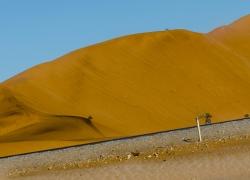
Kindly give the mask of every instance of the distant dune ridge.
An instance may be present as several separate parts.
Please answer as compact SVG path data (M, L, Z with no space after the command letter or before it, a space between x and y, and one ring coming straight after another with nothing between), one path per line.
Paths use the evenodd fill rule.
M50 62L36 66L0 84L0 156L22 153L70 145L99 141L112 138L128 136L185 127L194 125L194 119L196 115L207 112L213 115L213 122L243 117L245 113L250 113L250 15L248 15L230 25L221 27L207 34L196 33L185 30L169 30L157 32L144 33L126 36L77 50Z

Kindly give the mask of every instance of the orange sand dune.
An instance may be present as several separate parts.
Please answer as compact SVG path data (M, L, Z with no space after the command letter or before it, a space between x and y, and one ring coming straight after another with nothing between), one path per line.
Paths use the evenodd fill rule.
M213 121L220 121L242 117L250 111L250 96L249 92L250 86L250 16L247 16L232 24L215 30L207 34L196 33L184 30L176 30L146 33L131 35L112 40L77 50L55 60L32 68L2 83L0 89L0 156L22 153L107 139L185 127L194 125L194 119L196 115L207 112L213 114ZM92 116L92 122L85 118Z

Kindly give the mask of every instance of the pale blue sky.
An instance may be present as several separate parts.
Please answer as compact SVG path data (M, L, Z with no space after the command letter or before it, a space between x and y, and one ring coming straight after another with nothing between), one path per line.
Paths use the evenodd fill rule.
M0 82L26 69L42 62L55 59L55 58L78 48L119 36L134 33L167 29L183 28L200 32L207 32L218 26L229 23L250 12L250 0L0 0Z

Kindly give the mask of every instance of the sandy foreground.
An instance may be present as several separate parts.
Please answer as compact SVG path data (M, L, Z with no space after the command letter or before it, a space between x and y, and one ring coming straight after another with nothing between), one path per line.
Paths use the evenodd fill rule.
M125 139L111 141L81 146L58 150L6 158L0 159L0 179L167 179L249 179L250 175L250 122L248 118L244 120L234 121L224 123L205 126L201 128L203 139L203 143L197 143L197 128L191 128L160 133Z

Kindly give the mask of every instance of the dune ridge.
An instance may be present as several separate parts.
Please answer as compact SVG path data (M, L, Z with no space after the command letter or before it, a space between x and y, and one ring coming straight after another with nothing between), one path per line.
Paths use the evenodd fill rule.
M0 145L4 150L0 151L0 156L8 155L83 143L166 130L180 128L194 125L194 118L199 114L207 112L212 113L214 122L243 117L243 115L249 113L250 65L250 36L249 32L250 14L230 25L219 28L207 34L196 33L182 29L136 34L118 38L74 51L53 61L38 65L3 82L0 86ZM22 149L23 143L34 142L29 148ZM87 120L88 115L93 117L92 121Z

